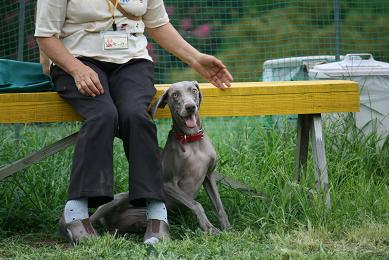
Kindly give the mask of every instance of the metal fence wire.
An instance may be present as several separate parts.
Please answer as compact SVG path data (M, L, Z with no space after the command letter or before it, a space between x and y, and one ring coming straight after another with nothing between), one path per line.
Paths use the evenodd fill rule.
M165 5L172 23L186 40L203 52L217 56L228 66L236 81L257 81L262 79L263 63L268 60L291 57L312 56L325 56L329 55L335 58L348 53L358 53L365 52L372 53L376 60L389 62L389 0L306 0L301 1L239 0L165 0ZM36 0L2 0L0 7L0 58L37 62L39 57L37 45L33 36L34 30L34 16ZM154 42L150 40L148 49L155 62L156 83L168 83L180 80L194 79L201 80L198 75L177 59L163 50Z

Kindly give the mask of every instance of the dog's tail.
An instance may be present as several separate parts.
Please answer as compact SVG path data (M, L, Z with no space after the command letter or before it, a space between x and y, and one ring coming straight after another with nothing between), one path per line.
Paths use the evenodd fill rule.
M213 176L214 175L217 182L222 184L232 189L248 194L253 197L259 198L265 201L266 201L270 198L265 194L257 191L253 188L248 187L248 186L243 183L233 179L233 178L224 175L216 172L213 172Z

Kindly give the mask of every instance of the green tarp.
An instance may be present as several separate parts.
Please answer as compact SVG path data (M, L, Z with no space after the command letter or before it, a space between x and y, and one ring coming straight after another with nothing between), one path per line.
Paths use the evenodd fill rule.
M0 59L0 93L10 93L31 92L50 91L54 91L52 83L49 77L43 73L41 64L37 63L29 62L23 62L12 60L4 59Z

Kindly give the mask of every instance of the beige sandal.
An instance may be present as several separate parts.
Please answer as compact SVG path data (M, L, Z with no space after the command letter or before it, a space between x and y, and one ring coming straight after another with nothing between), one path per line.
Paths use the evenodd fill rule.
M62 236L73 245L77 245L78 243L84 239L89 238L95 238L99 236L91 224L89 218L80 220L76 220L69 223L65 223L64 218L62 216L59 222L59 231Z
M144 244L154 245L155 244L162 240L170 240L169 226L165 221L153 219L148 221L146 231L144 237Z

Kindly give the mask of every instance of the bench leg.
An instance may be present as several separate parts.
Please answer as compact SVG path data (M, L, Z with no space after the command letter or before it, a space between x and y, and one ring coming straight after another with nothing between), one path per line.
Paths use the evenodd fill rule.
M50 145L45 147L40 150L29 155L4 167L0 168L0 180L1 180L19 171L28 167L33 164L42 160L62 150L75 143L77 136L78 132L77 132L58 141Z
M308 154L309 136L311 136L312 146L312 151L314 163L314 170L316 185L316 190L319 192L321 188L325 194L325 203L327 208L331 207L329 188L329 184L327 168L325 148L322 126L321 114L313 114L302 115L298 115L297 135L295 159L295 181L299 183L301 172L306 169L307 159Z
M321 189L325 192L325 203L327 208L331 207L329 188L327 167L326 158L324 139L322 127L322 120L320 114L315 114L312 118L311 125L310 123L313 155L314 165L315 171L316 187L318 191Z
M307 162L308 151L309 137L309 133L310 123L312 120L312 116L310 115L298 115L297 130L296 152L295 153L295 181L298 182L300 181L300 176L302 171L305 171Z

